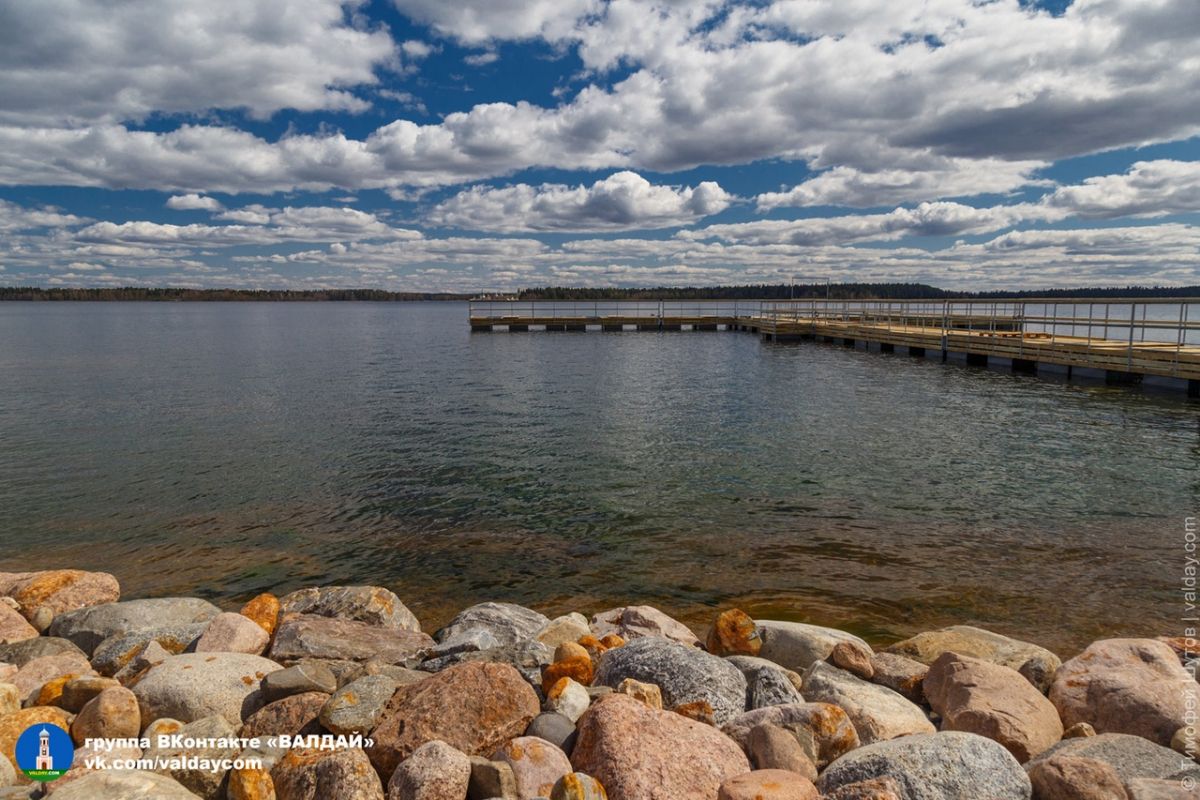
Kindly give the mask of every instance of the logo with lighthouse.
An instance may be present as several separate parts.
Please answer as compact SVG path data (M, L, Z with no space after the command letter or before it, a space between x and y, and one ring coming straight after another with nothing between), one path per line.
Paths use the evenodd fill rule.
M70 737L63 729L51 724L39 724L27 728L17 740L15 748L15 759L19 768L31 780L43 782L51 781L60 777L71 767L74 755L74 748Z

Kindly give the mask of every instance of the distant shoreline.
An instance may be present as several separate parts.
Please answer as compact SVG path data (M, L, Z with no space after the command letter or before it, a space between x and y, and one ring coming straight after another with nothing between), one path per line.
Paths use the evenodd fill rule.
M478 293L423 292L398 292L374 289L280 290L160 288L140 287L84 288L0 287L0 301L62 302L67 301L181 302L371 302L505 300L587 301L606 300L685 300L878 299L911 300L1065 298L1200 298L1200 286L1162 287L1136 286L954 292L925 284L903 283L861 283L823 284L768 284L701 287L613 288L558 287L525 288L515 293L482 296Z

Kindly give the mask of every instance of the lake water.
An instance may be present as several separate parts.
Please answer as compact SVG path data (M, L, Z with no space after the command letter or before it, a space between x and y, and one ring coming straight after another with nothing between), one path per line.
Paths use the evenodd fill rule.
M116 573L128 597L189 592L223 601L315 584L370 583L388 586L432 629L464 605L488 599L515 601L552 613L646 602L701 627L722 607L849 628L879 643L942 624L975 623L1036 641L1068 654L1100 635L1181 633L1184 518L1200 510L1200 407L1177 396L1059 381L811 343L771 344L733 332L470 334L465 304L271 303L0 303L0 570L78 567Z

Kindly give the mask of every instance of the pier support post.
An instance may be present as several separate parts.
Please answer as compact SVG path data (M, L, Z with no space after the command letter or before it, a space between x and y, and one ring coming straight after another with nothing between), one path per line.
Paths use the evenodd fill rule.
M1200 398L1200 380L1190 379L1188 382L1187 393L1189 398Z
M1143 375L1138 373L1125 372L1116 370L1106 370L1105 377L1105 381L1107 385L1136 385L1142 383Z
M559 323L549 323L545 325L545 330L548 332L565 332L567 328L565 324Z
M851 338L845 338L841 341L843 346L852 348L856 346L856 341Z
M489 324L471 324L471 332L493 332L493 326Z
M661 330L670 331L682 331L682 325L678 323L670 323L664 322L661 326Z
M1034 360L1013 358L1012 361L1012 371L1016 372L1034 374L1037 372L1037 362Z
M988 363L988 356L984 354L966 353L966 363L971 366L987 367Z
M525 324L509 324L508 327L509 332L529 332L529 325Z
M908 355L916 357L925 357L926 353L926 349L923 347L908 346Z
M879 348L881 353L894 353L895 348L894 344L883 342L885 343L880 343Z

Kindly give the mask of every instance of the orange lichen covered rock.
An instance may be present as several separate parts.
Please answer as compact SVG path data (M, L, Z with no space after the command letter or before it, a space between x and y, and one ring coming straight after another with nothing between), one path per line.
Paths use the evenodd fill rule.
M276 596L270 593L262 593L248 601L241 609L239 613L257 624L270 635L274 634L280 610L280 601Z
M65 612L116 601L120 599L120 587L115 577L107 573L65 569L25 573L0 573L0 595L11 597L20 604L22 616L32 621L41 609L46 609L51 618Z
M542 687L544 692L548 693L555 683L564 677L568 677L583 685L590 685L594 677L595 669L591 656L587 650L580 644L568 642L560 645L555 652L555 661L543 670Z
M722 656L735 655L757 656L761 650L762 644L757 625L750 616L738 609L730 609L718 615L709 633L707 640L707 649L713 654Z

